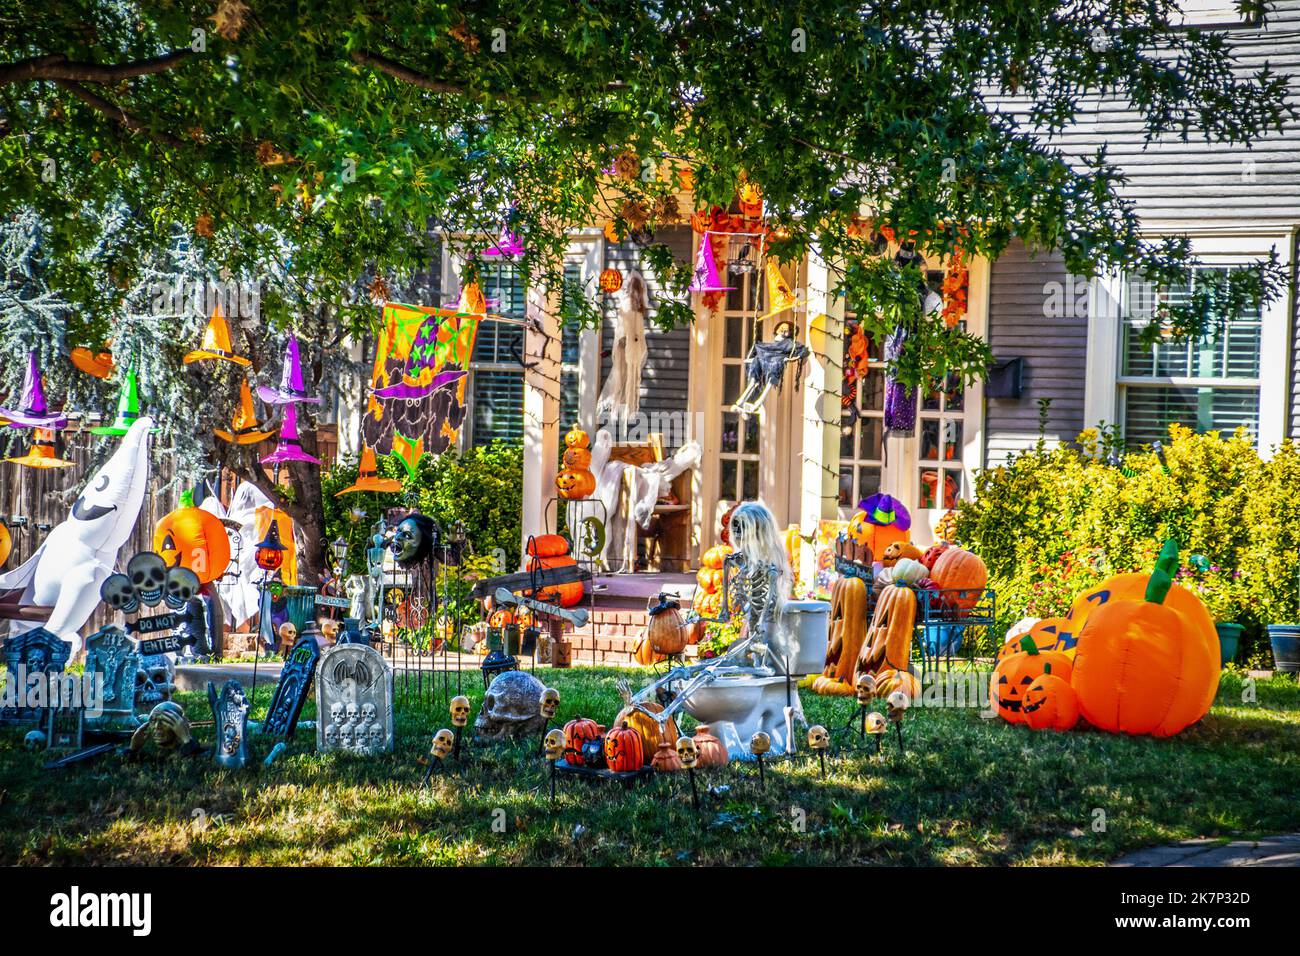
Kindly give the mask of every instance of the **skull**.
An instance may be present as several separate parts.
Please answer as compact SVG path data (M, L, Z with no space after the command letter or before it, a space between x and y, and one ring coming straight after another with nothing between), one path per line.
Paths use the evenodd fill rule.
M750 752L756 756L760 756L769 752L771 745L771 739L769 734L760 731L755 733L751 738L750 745Z
M452 751L454 744L454 734L449 730L444 728L439 730L434 736L432 742L431 753L439 759L445 759Z
M358 704L351 702L345 705L347 725L354 725L358 722L360 714Z
M883 734L886 730L886 720L884 716L878 712L871 712L866 717L866 731L870 734Z
M808 743L811 749L818 750L823 750L829 748L829 735L827 729L821 725L812 725L808 731Z
M151 607L156 606L162 597L167 575L167 567L161 556L152 552L141 552L134 556L127 564L127 574L141 601Z
M677 752L680 762L684 768L692 768L698 763L698 749L692 737L683 736L678 738L676 745Z
M173 666L171 660L165 655L149 655L141 659L136 674L136 682L134 700L135 705L141 709L153 706L164 700L170 700L174 689Z
M544 741L545 754L546 759L553 762L559 760L563 756L564 746L564 734L562 730L558 729L552 729L546 735Z
M325 742L327 749L332 749L338 746L339 742L339 731L337 725L331 724L325 729L324 736Z
M321 633L324 638L332 643L336 641L340 628L339 622L330 618L325 618L319 622Z
M910 706L911 701L908 695L901 690L894 690L886 699L889 719L892 721L901 721L905 712Z
M453 725L457 727L463 727L467 725L470 712L471 709L469 699L463 695L454 697L450 703L450 712Z
M124 613L133 613L141 604L129 577L123 574L115 573L105 580L100 590L101 598L113 608Z
M180 705L171 701L163 701L155 706L150 712L148 720L151 732L157 745L163 749L172 749L189 741L191 736L189 724Z
M344 749L350 750L353 749L355 740L354 727L350 724L344 724L340 729L339 734L340 746Z
M164 600L169 608L178 609L182 607L198 592L201 585L197 576L191 569L180 567L175 567L168 570L166 577Z
M865 706L875 695L875 679L871 674L863 673L857 678L855 689L858 703Z
M370 725L368 733L368 739L369 745L372 750L379 750L383 748L386 737L386 732L384 727L380 724L376 722Z
M337 726L342 724L345 718L345 712L344 703L335 701L330 707L330 720L332 725Z
M540 711L541 715L549 720L555 716L560 702L560 696L558 690L551 688L546 688L541 695L540 704Z
M377 716L377 712L375 704L371 702L367 702L362 704L360 709L361 719L368 723L374 722Z
M37 729L28 732L24 738L24 746L27 750L34 751L44 749L46 745L47 741L45 732Z
M540 736L545 726L546 719L540 712L539 702L545 688L536 677L525 671L508 671L497 676L487 691L474 724L475 741L481 743Z

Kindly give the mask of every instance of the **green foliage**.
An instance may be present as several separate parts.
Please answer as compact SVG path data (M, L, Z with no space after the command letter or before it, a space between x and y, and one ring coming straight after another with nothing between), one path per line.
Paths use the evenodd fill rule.
M348 560L350 573L365 573L365 551L376 520L390 510L405 507L430 516L447 532L462 522L474 555L497 558L503 571L518 567L520 556L520 516L522 512L522 447L495 441L489 445L422 458L416 474L410 477L392 455L379 458L380 476L402 479L405 485L400 493L361 492L335 497L338 492L356 482L358 465L354 459L341 460L321 478L328 540L342 537L349 543Z
M1177 582L1200 593L1217 620L1242 622L1250 628L1244 647L1248 659L1267 659L1267 645L1258 632L1262 625L1297 620L1297 552L1300 548L1300 449L1287 441L1269 461L1261 460L1247 434L1197 434L1175 424L1161 453L1146 449L1111 455L1110 436L1091 428L1078 437L1078 447L1035 448L977 476L974 501L962 503L957 516L957 539L983 556L998 596L999 614L1007 624L1024 615L1042 617L1063 614L1080 591L1116 573L1151 570L1159 545L1169 536L1178 542L1185 561Z

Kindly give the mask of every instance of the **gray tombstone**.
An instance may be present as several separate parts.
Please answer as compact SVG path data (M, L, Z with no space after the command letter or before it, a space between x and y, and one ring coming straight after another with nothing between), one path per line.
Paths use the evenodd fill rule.
M71 652L71 643L61 639L41 626L23 633L9 636L5 641L2 655L6 670L6 686L0 711L0 724L21 724L45 721L49 693L59 681ZM31 682L31 676L42 675L37 682ZM35 691L33 683L40 683L40 688Z
M393 717L393 676L391 668L378 651L365 644L340 644L328 650L322 657L316 680L317 720L317 747L320 752L340 751L364 755L392 751L394 742Z
M319 659L321 655L319 644L313 634L309 632L300 637L288 655L283 665L278 683L266 717L260 731L267 736L288 738L293 735L302 708L308 696Z
M99 713L87 713L86 728L101 733L134 732L140 722L134 713L135 698L140 659L135 642L119 626L107 625L88 638L85 668L86 673L102 690L103 696Z
M231 679L224 684L219 696L213 682L209 681L207 685L208 695L216 726L216 743L214 758L219 765L227 769L242 769L249 758L247 740L247 720L250 706L239 680Z

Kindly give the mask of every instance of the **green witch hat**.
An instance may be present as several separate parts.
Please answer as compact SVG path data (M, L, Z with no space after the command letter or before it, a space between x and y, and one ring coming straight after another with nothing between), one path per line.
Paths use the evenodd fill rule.
M88 429L92 434L101 435L121 436L126 434L132 425L140 416L140 402L136 371L132 367L126 374L120 393L116 418L113 424L108 426L98 426Z

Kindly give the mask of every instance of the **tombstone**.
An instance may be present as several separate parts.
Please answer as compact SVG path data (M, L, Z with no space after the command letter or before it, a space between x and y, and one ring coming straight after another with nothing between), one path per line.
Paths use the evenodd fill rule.
M250 705L240 682L231 678L224 685L219 696L213 682L209 681L207 685L208 696L215 722L216 732L215 761L225 769L240 769L244 767L249 757L247 741L247 721Z
M262 734L289 739L293 734L302 708L308 696L315 671L321 655L320 647L313 634L309 633L299 637L284 662L277 686L261 729Z
M10 635L4 643L2 656L7 671L4 694L0 699L0 724L20 724L45 721L47 693L58 683L57 675L62 674L72 649L71 643L63 640L41 627L15 635ZM38 680L40 688L33 688L30 677L37 674L42 675Z
M81 750L83 746L85 719L85 708L80 706L51 708L46 733L46 750Z
M393 677L391 668L380 653L367 644L338 644L323 655L316 680L317 720L317 749L322 752L340 751L366 755L393 750Z
M150 711L155 706L165 700L171 700L175 688L174 681L174 663L167 654L147 654L140 656L136 677L134 696L135 707L142 711Z
M101 733L133 733L140 723L134 711L140 659L135 642L119 627L107 625L88 638L85 671L103 690L102 705L98 713L87 714L86 728Z

